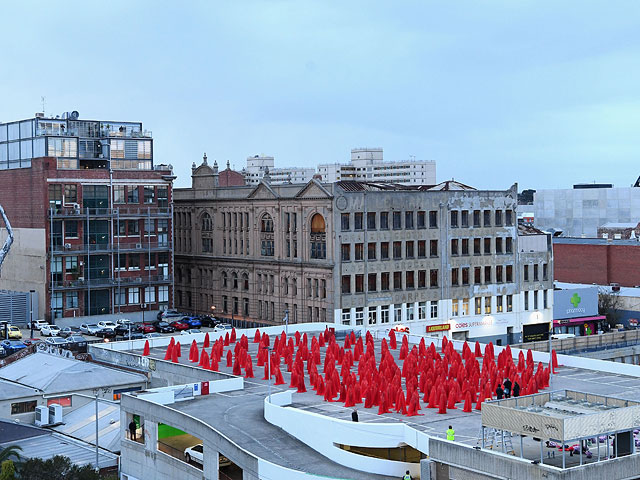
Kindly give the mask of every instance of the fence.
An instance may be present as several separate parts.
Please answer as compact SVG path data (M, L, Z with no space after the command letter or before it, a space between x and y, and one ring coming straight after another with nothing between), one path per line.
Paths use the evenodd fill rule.
M614 348L620 348L632 345L637 345L640 341L640 330L637 329L633 330L618 332L613 332L597 335L581 336L564 339L552 339L552 348L559 352L581 352L595 350L600 350ZM512 347L548 352L549 345L549 341L539 341L520 344L514 344Z

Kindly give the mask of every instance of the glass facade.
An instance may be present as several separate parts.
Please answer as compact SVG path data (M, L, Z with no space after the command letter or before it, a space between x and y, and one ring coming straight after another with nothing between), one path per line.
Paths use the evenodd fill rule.
M106 169L149 170L153 169L153 147L151 133L143 130L141 122L108 122L73 119L69 118L46 119L38 117L26 120L0 124L0 170L5 169L30 168L32 158L48 156L57 158L59 169L91 169L95 168Z

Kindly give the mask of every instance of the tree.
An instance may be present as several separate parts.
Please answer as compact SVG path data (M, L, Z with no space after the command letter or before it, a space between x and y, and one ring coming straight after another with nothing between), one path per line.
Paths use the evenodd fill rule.
M20 453L23 449L19 446L15 445L11 445L1 450L0 451L0 465L6 460L10 460L13 456L17 461L21 459Z
M614 327L619 322L620 314L619 310L621 305L621 301L618 293L611 292L606 288L600 287L598 295L598 309L599 315L604 315L606 318L605 324L603 330L607 331Z
M14 464L12 460L6 460L1 463L0 472L0 480L15 480L15 468Z
M31 458L27 460L19 466L19 478L34 480L99 480L99 475L97 471L89 465L80 467L72 463L68 457L60 456L55 456L47 460L37 458Z

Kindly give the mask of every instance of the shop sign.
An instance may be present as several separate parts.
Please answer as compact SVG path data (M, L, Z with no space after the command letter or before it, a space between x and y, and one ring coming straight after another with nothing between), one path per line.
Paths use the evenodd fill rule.
M450 324L446 324L428 325L426 328L426 332L429 333L444 331L447 331L451 329Z

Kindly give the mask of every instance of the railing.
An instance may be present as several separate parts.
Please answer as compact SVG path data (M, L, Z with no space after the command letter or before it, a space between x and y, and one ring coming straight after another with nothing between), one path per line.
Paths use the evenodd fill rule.
M632 345L636 345L640 343L640 330L634 330L619 332L613 332L597 335L580 336L564 339L552 339L552 348L558 352L575 352L592 351L615 348L621 348ZM548 352L549 344L548 340L511 345L512 347L517 348L529 349L544 352Z
M89 208L89 217L111 216L115 216L119 214L122 217L134 216L139 217L171 217L171 209L167 207L157 207L150 205L150 207L129 207L107 208ZM87 213L87 208L81 207L78 208L68 207L57 209L49 209L49 215L55 218L60 217L86 217Z
M144 274L136 277L104 278L80 279L76 280L66 281L51 282L51 289L81 289L89 287L97 287L104 286L109 287L116 286L145 285L163 283L172 283L173 275L153 275L149 276Z
M131 251L146 251L150 248L151 250L164 249L170 249L171 245L169 241L164 242L152 241L149 244L149 240L139 240L141 241L134 242L128 241L127 243L121 242L119 245L115 243L109 244L73 244L53 245L53 253L66 253L101 252L110 252L118 250L122 252Z

